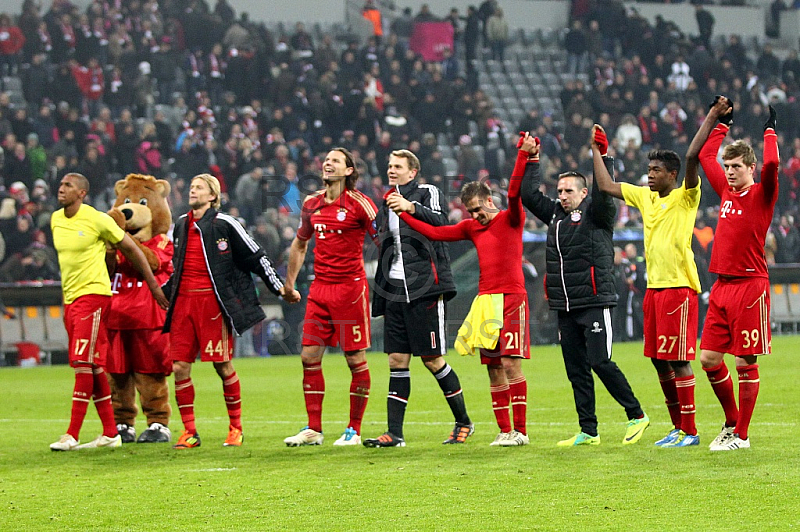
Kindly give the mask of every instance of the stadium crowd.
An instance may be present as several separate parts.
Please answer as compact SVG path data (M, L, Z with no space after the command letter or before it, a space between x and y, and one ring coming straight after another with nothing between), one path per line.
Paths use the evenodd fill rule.
M58 272L48 220L56 205L53 192L66 172L78 171L89 179L91 203L102 211L113 203L113 182L133 171L171 180L171 210L178 215L187 211L188 180L206 171L221 181L224 210L241 219L270 256L285 268L285 257L299 221L299 205L306 193L319 188L322 159L332 146L345 146L357 157L360 190L380 204L388 185L386 162L393 149L410 149L423 162L419 179L440 185L449 199L452 222L468 214L455 194L462 182L490 177L498 205L505 208L504 181L510 173L518 130L534 132L542 139L542 182L552 196L558 173L568 170L591 172L590 128L597 121L607 131L620 180L636 184L646 172L648 149L662 147L684 154L715 93L729 95L734 104L733 138L745 138L761 151L760 129L768 102L784 117L779 133L785 159L780 172L781 194L767 244L769 261L798 262L800 251L797 219L800 172L800 59L795 49L782 61L767 43L755 50L734 34L720 40L708 32L697 37L659 17L654 25L616 0L577 3L559 39L567 53L566 69L576 75L561 88L559 110L533 108L516 123L506 124L493 113L493 103L480 88L473 61L503 57L516 35L509 33L497 0L488 0L462 14L455 8L441 18L424 6L415 14L408 8L385 24L387 32L360 40L353 35L332 35L303 25L267 27L219 0L212 6L204 0L92 1L84 11L65 0L54 0L47 9L34 0L24 0L21 13L0 15L0 69L5 84L0 95L1 201L0 282L57 278ZM440 62L426 62L407 45L415 21L448 20L454 27L455 51ZM696 227L696 257L703 273L711 251L718 207L710 190L705 188ZM641 250L628 248L618 254L623 296L635 291L635 271L642 275ZM458 147L458 176L448 176L439 146L443 140ZM617 227L641 227L639 213L620 205ZM542 229L531 215L525 229Z

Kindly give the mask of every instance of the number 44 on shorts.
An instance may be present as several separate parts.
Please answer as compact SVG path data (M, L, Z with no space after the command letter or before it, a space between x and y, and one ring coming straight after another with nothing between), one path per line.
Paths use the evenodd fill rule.
M223 347L222 346L222 342L221 340L217 342L216 346L213 345L213 341L209 341L207 345L204 350L205 353L211 356L217 355L220 356L224 355Z

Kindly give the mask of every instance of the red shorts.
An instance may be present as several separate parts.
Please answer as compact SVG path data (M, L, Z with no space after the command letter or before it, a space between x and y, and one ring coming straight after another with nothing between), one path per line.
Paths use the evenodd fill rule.
M224 316L212 290L202 292L180 293L175 304L170 329L170 352L172 361L195 362L199 350L202 362L227 362L233 358L234 345L231 328Z
M91 294L79 297L64 307L64 322L69 341L69 365L74 367L80 364L92 364L100 366L104 366L107 351L109 346L106 328L106 321L111 300L111 296Z
M504 294L503 328L501 329L496 347L492 350L480 349L481 363L485 365L496 365L500 363L498 358L503 356L530 359L530 345L529 328L527 316L527 294Z
M108 329L108 336L110 344L109 354L105 368L107 372L125 374L131 372L150 374L170 375L172 368L170 353L169 334L162 333L160 329L140 329L122 330Z
M759 277L731 278L720 277L714 284L711 291L708 309L701 341L701 349L732 354L736 356L771 354L770 303L770 288L768 279Z
M302 346L339 346L346 352L367 349L371 346L369 308L369 288L366 280L344 284L334 284L313 282L310 288L303 327Z
M646 357L670 361L690 361L695 359L696 352L698 321L698 301L696 291L686 287L676 288L646 289L643 305L644 323L644 353Z

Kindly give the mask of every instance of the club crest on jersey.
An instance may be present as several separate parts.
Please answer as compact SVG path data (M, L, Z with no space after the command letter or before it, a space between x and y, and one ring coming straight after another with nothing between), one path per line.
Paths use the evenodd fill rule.
M582 212L579 210L574 210L570 215L571 220L574 222L578 222L580 221L582 216Z
M346 216L346 209L344 208L340 208L336 216L336 219L341 222L345 220Z
M222 238L222 239L217 240L217 247L220 252L224 252L228 250L229 246L227 239Z

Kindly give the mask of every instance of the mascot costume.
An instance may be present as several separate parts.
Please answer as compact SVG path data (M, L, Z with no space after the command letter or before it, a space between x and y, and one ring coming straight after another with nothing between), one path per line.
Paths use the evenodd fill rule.
M112 298L108 321L108 333L111 346L106 369L112 389L112 401L117 427L123 443L141 443L170 442L171 435L168 425L171 411L167 378L171 373L172 365L169 353L169 334L161 334L166 312L160 308L137 271L119 251L108 250L107 261L112 280ZM108 213L138 244L145 255L157 281L163 285L172 273L173 244L167 236L172 220L167 200L171 184L148 175L130 174L115 184L116 202ZM148 428L142 432L137 441L134 425L137 414L136 395L138 390L142 410L147 419Z

